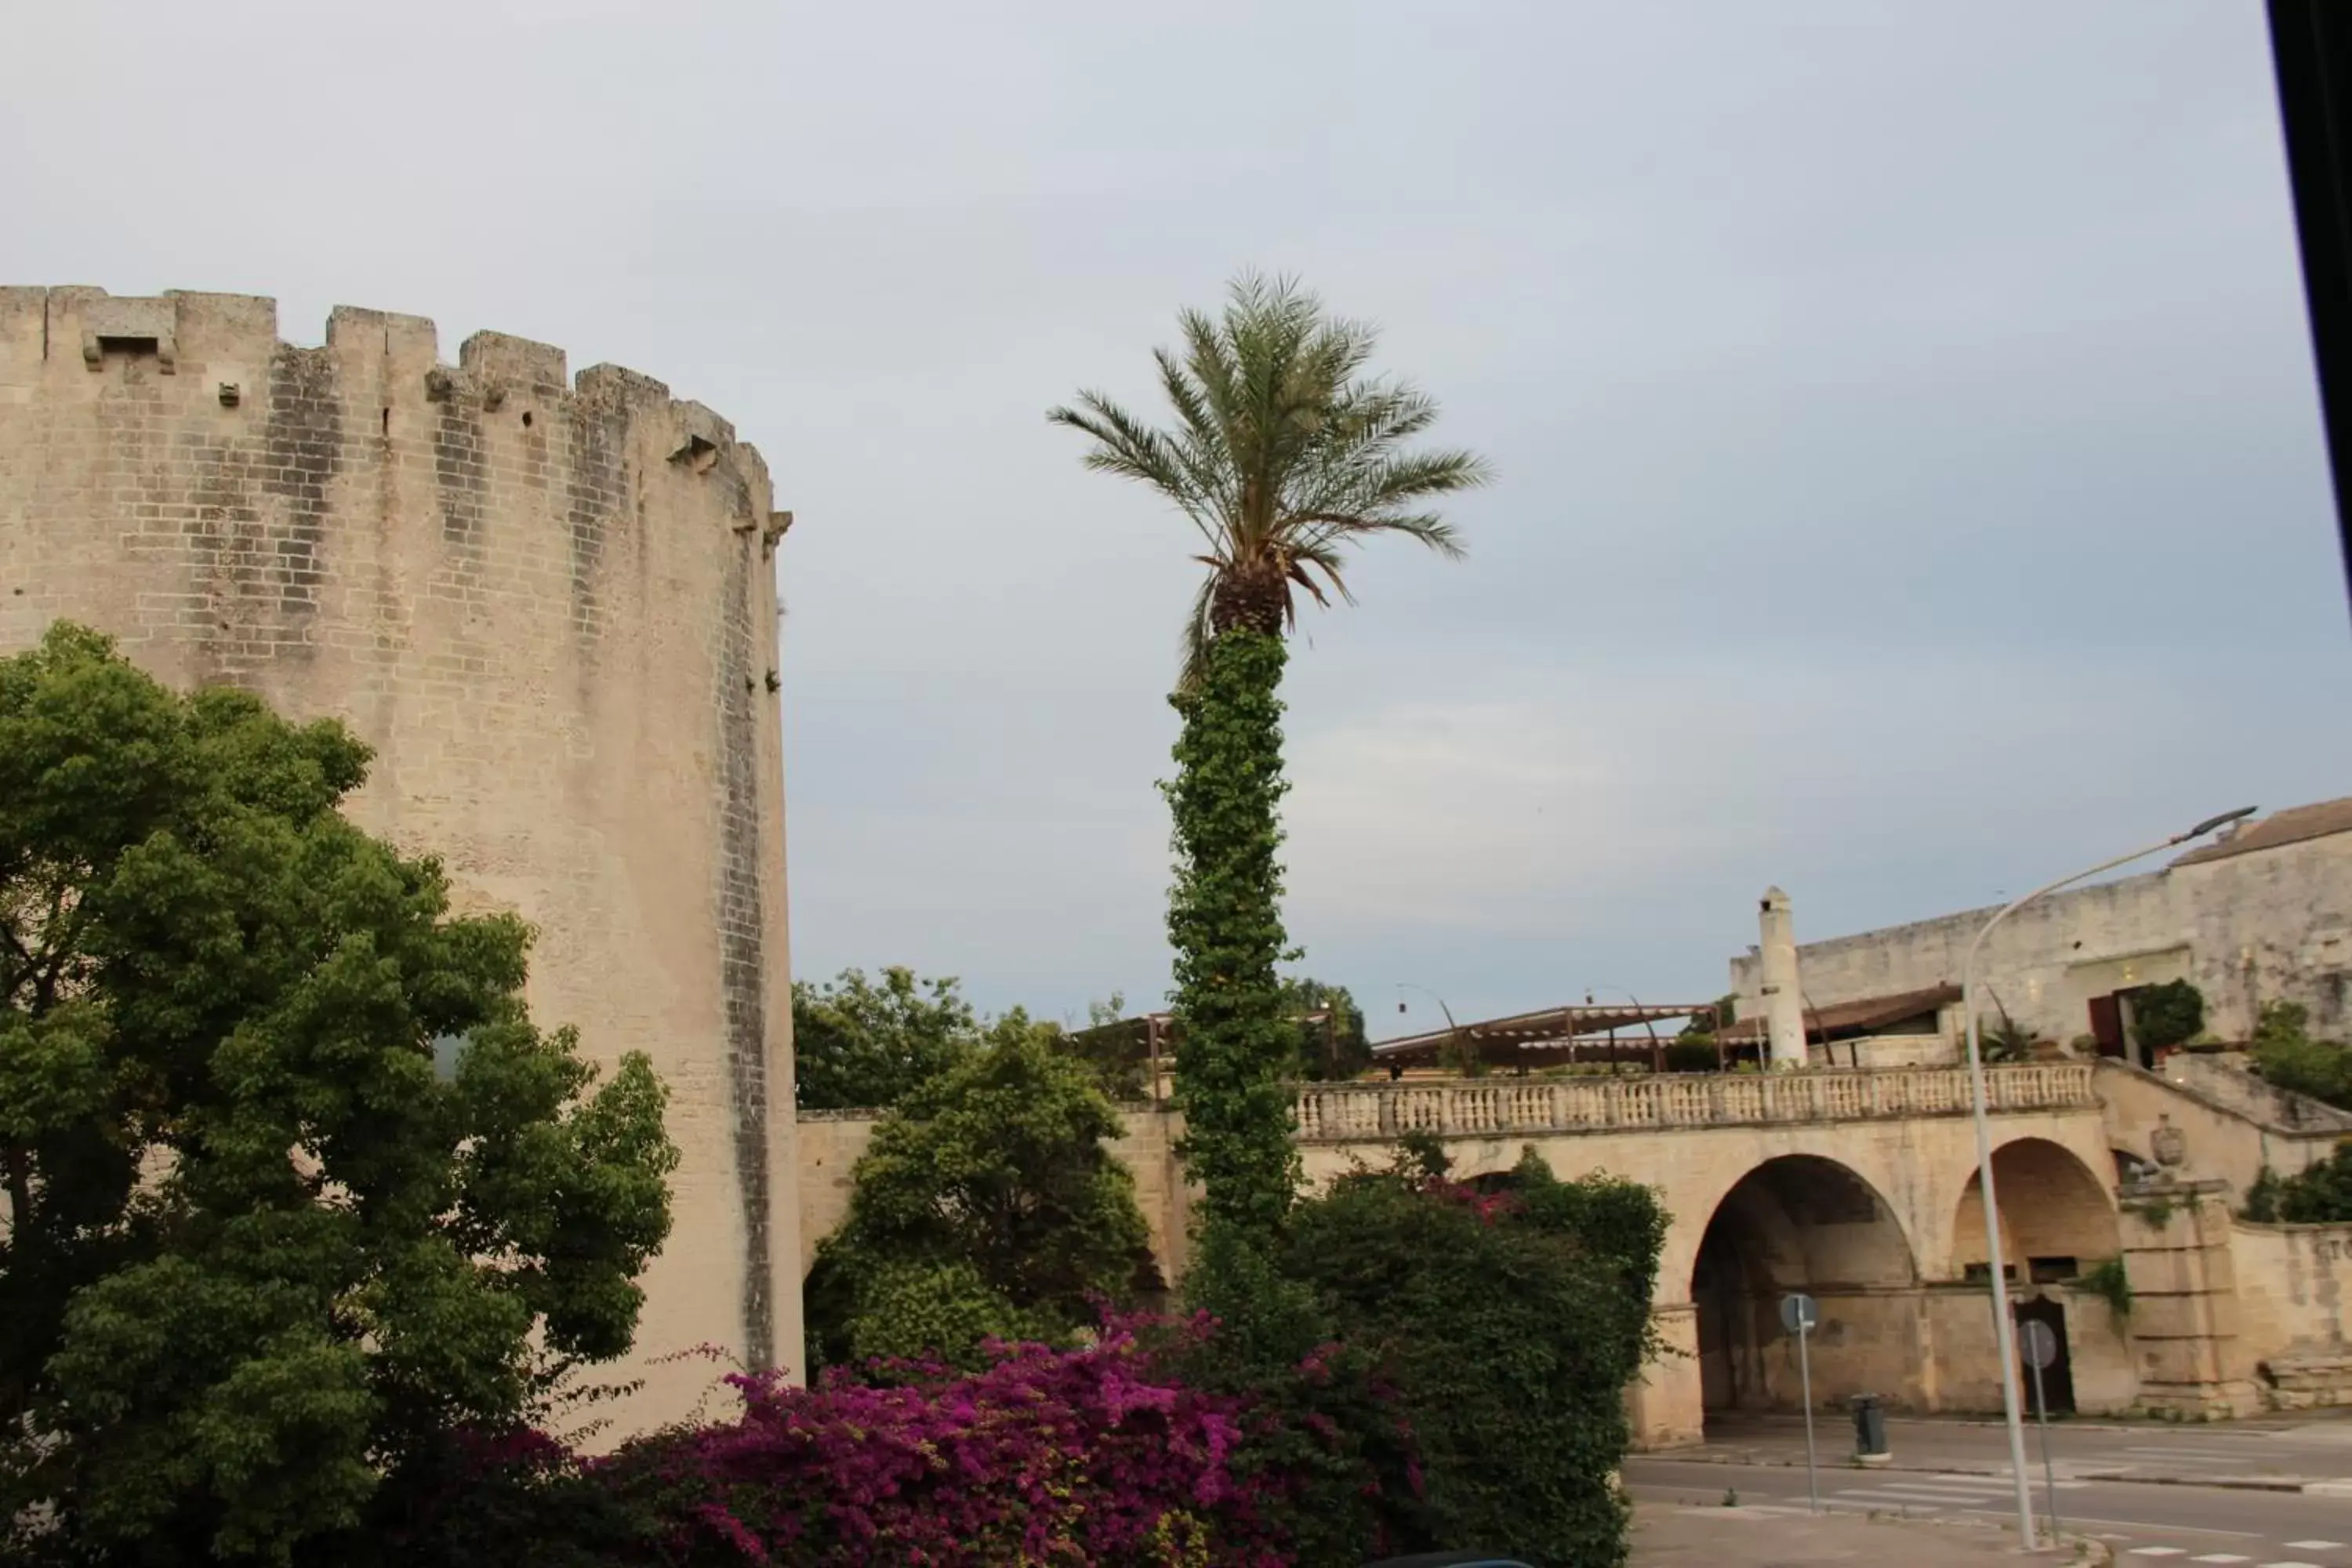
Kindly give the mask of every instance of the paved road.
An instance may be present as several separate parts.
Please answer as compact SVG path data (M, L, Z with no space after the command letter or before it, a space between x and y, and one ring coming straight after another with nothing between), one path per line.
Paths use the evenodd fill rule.
M2061 1478L2057 1490L2059 1510L2069 1531L2097 1536L2111 1545L2121 1568L2352 1568L2352 1498L2199 1486ZM1927 1517L1947 1515L1990 1521L2014 1515L2013 1492L2007 1474L1862 1470L1842 1463L1821 1471L1822 1503L1835 1511ZM1672 1505L1720 1504L1730 1489L1738 1508L1766 1528L1773 1518L1801 1518L1808 1510L1806 1476L1801 1467L1712 1462L1690 1458L1636 1457L1625 1463L1625 1482L1638 1503ZM2046 1511L2046 1495L2036 1474L2032 1491Z
M2340 1482L2352 1491L2352 1419L2338 1412L2333 1418L2273 1419L2184 1426L2145 1422L2059 1421L2050 1427L2051 1447L2061 1478L2116 1478L2219 1480L2247 1484L2263 1480ZM2009 1454L2005 1429L1998 1424L1900 1418L1887 1424L1895 1468L2007 1471ZM1803 1426L1797 1417L1766 1416L1710 1421L1706 1458L1802 1464ZM1816 1426L1821 1454L1842 1461L1852 1447L1850 1425L1843 1417L1824 1416ZM2039 1468L2038 1435L2029 1428L2029 1468Z

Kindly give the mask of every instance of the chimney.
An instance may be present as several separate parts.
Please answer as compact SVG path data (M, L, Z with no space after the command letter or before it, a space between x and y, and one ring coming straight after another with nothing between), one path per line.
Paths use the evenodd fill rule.
M1765 893L1759 907L1761 983L1765 1010L1769 1068L1776 1071L1806 1067L1808 1057L1790 901L1784 890L1773 886Z

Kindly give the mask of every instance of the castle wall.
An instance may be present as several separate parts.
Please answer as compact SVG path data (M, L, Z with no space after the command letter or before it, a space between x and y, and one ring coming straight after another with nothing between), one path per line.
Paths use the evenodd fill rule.
M289 716L341 718L376 749L374 771L348 814L406 850L442 857L463 910L516 910L538 927L529 998L541 1026L575 1025L595 1060L644 1049L672 1092L668 1128L682 1150L672 1237L649 1272L635 1373L650 1381L622 1419L634 1426L686 1415L709 1382L709 1366L651 1360L709 1342L755 1363L798 1361L798 1254L771 490L764 462L724 421L646 376L604 364L570 379L562 350L484 331L444 366L431 321L338 307L319 349L279 342L273 300L200 292L128 300L78 289L0 289L0 653L28 647L59 616L113 633L141 667L176 687L227 682L256 691Z

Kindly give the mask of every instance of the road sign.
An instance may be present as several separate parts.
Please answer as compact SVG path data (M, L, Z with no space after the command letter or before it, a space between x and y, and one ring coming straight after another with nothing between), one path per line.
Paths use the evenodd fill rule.
M1818 1304L1815 1300L1804 1292L1790 1292L1782 1297L1780 1306L1780 1320L1785 1329L1792 1334L1804 1335L1819 1324Z
M2032 1371L2034 1405L2040 1430L2047 1496L2051 1510L2052 1540L2058 1541L2063 1535L2063 1523L2058 1513L2058 1496L2050 1447L2047 1398L2042 1372L2056 1362L2059 1347L2055 1333L2047 1322L2035 1319L2025 1319L2019 1322L2021 1353Z

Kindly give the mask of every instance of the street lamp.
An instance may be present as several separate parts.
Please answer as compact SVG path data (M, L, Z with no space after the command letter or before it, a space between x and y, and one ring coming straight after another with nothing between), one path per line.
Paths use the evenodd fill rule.
M2037 1550L2034 1517L2027 1472L2020 1385L2007 1279L2001 1244L1978 1016L1974 1001L1975 972L1978 954L1988 936L2008 916L2039 898L2095 875L2203 836L2253 815L2252 806L2210 817L2187 830L2042 886L2004 906L1976 932L1964 962L1963 1001L1975 1136L2002 1391L2022 1544L2027 1551Z
M1463 1044L1461 1031L1444 999L1429 988L1411 983L1396 983L1396 988L1401 991L1409 989L1421 992L1435 1001L1446 1021L1453 1044L1458 1054ZM1408 1004L1400 996L1398 1003L1398 1012L1402 1014L1408 1011Z

